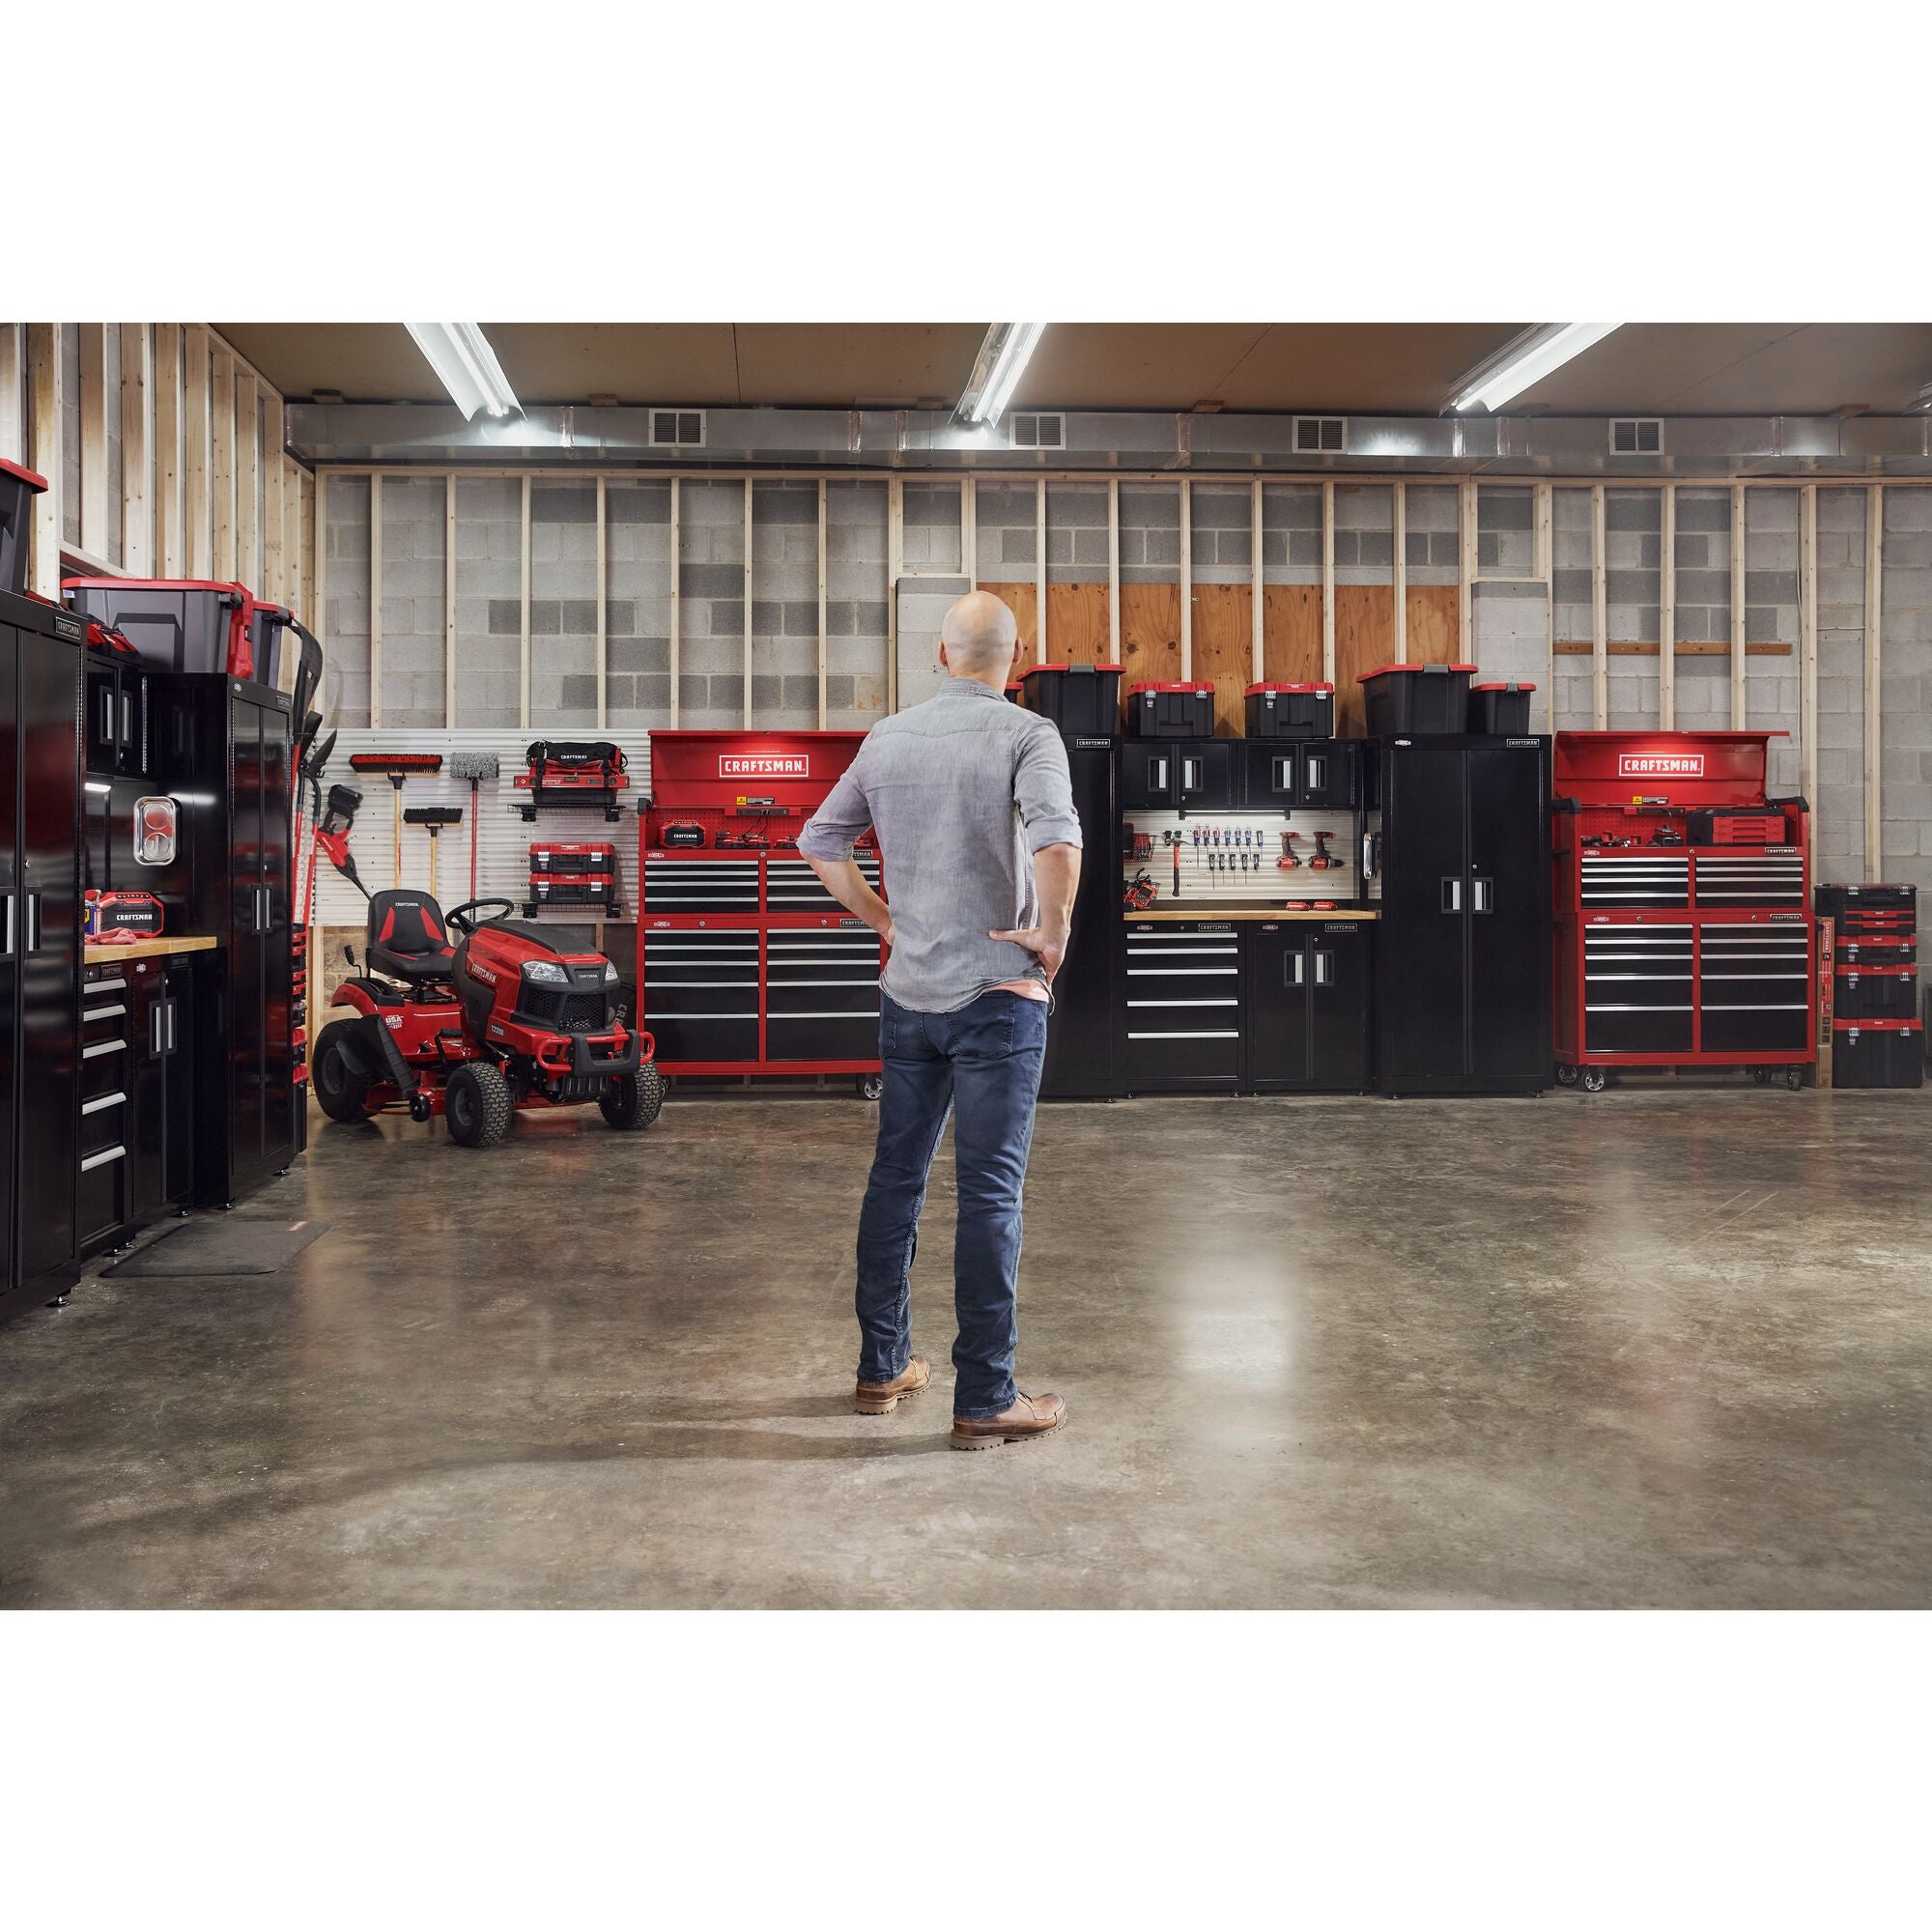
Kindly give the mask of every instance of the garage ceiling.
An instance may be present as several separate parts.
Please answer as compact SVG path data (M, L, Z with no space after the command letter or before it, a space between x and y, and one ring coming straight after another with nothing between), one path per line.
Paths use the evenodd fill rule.
M1023 381L1015 405L1084 410L1330 411L1360 413L1435 413L1457 380L1525 324L1056 324L1048 330ZM948 406L963 389L986 324L505 324L483 325L520 399L530 404L582 403L607 395L624 403L797 408ZM1852 408L1889 413L1909 408L1932 376L1932 325L1634 324L1624 327L1511 403L1511 413L1822 414ZM240 324L216 325L238 351L289 398L329 391L364 401L442 401L440 387L401 324Z

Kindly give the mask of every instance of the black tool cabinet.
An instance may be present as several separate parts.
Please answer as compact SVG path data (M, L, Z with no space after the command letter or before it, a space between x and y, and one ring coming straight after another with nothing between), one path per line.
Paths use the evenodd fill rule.
M1378 895L1376 1057L1378 1086L1388 1094L1540 1094L1552 1078L1550 1033L1550 887L1548 739L1538 737L1420 736L1369 741L1365 776L1372 857L1370 891Z
M1243 926L1247 1090L1256 1094L1296 1092L1366 1092L1371 1084L1370 1026L1375 923L1367 920L1257 922Z
M1244 804L1250 809L1353 810L1360 799L1360 740L1250 740L1240 743Z
M0 590L0 1233L6 1246L6 1270L0 1281L0 1312L32 1307L63 1295L78 1276L74 1204L78 1070L77 1050L81 917L79 897L81 622L71 614Z
M1129 737L1121 742L1121 803L1124 810L1204 810L1236 809L1242 801L1241 741L1207 739L1140 740Z
M1082 830L1083 861L1074 903L1069 950L1054 983L1054 1009L1049 1021L1040 1091L1043 1099L1101 1099L1122 1096L1126 1090L1118 1021L1122 963L1118 856L1120 826L1118 742L1110 736L1065 734L1073 800Z

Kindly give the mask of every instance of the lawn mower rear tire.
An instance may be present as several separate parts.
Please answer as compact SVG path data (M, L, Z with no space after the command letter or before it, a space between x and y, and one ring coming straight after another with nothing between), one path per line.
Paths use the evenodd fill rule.
M357 1071L352 1056L345 1048L345 1037L355 1035L362 1022L352 1018L334 1021L321 1032L315 1049L311 1078L318 1102L330 1120L348 1123L367 1119L373 1111L366 1102L370 1081Z
M634 1130L651 1125L661 1111L666 1092L666 1081L653 1064L646 1063L633 1075L620 1076L599 1099L599 1108L608 1123L616 1130Z
M500 1144L509 1135L513 1118L513 1106L508 1087L499 1069L487 1062L475 1061L461 1065L449 1076L444 1094L444 1112L452 1139L463 1147L487 1148Z

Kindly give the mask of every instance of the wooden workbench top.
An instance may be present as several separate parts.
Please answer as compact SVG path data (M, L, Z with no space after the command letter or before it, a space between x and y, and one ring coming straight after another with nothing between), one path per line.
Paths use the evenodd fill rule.
M1290 910L1275 908L1198 906L1193 908L1151 909L1136 912L1123 910L1122 917L1129 922L1177 922L1180 921L1237 922L1376 921L1379 913L1373 909L1347 906L1323 910Z
M84 946L83 958L86 965L110 964L120 960L174 955L216 949L218 942L213 936L163 936L156 938L110 944L90 943Z

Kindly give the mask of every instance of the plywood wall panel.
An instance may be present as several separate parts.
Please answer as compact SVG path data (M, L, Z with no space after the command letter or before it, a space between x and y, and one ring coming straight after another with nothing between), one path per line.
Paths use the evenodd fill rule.
M1198 584L1193 592L1192 674L1195 680L1214 684L1214 734L1219 737L1243 736L1245 722L1245 687L1252 682L1252 593L1248 584Z
M1108 587L1104 582L1049 583L1047 591L1048 635L1048 660L1057 663L1099 664L1111 661L1111 646Z
M1121 590L1122 689L1139 681L1175 681L1181 676L1179 644L1180 608L1179 583L1122 583Z
M1364 705L1359 679L1362 674L1394 661L1394 594L1392 585L1339 585L1334 591L1336 719L1338 735L1360 736L1365 726Z
M1264 678L1270 682L1317 682L1322 677L1321 594L1319 584L1269 584L1264 587Z
M1459 585L1451 584L1435 585L1410 585L1406 591L1407 661L1417 663L1447 663L1467 661L1461 656Z

